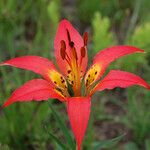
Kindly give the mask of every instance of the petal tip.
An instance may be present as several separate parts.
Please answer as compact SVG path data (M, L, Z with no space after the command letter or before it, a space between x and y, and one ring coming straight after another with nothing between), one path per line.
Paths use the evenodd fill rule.
M64 24L71 23L66 19L65 18L61 20L60 23L60 24Z
M9 106L11 103L8 99L2 106L2 110L3 109Z

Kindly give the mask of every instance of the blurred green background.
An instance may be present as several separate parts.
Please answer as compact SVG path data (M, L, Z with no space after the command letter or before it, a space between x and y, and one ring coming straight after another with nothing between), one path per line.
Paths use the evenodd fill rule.
M53 41L58 23L63 18L69 19L82 35L85 31L89 32L89 39L88 52L90 53L89 62L91 62L94 55L100 50L109 46L123 44L132 45L144 49L146 53L142 54L134 54L120 59L111 65L109 69L114 68L129 71L141 76L150 83L150 0L92 0L4 0L0 0L0 61L19 56L26 55L38 55L54 60L53 45ZM123 134L125 134L121 141L110 143L101 147L102 149L117 150L150 150L150 92L140 87L132 87L127 89L123 89L117 88L111 91L104 91L93 96L91 116L83 145L83 150L100 150L96 146L102 140L111 139ZM0 112L0 150L56 150L61 150L64 145L67 146L63 149L70 149L68 145L74 142L72 133L68 132L66 128L70 128L64 105L54 100L49 100L49 102L43 102L17 103L12 105ZM27 81L38 76L31 72L9 67L0 67L0 106L9 97L12 91L20 86Z

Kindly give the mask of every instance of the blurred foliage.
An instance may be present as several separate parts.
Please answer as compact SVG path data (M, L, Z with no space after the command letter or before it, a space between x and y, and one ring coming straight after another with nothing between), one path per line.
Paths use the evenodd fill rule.
M2 61L13 57L25 55L38 55L53 58L53 41L58 23L61 18L69 16L78 23L73 22L79 27L84 27L93 33L89 44L94 53L107 47L118 44L126 44L135 46L143 49L147 52L143 54L134 54L121 59L112 66L114 68L125 70L140 74L149 81L150 71L150 16L149 12L150 8L150 0L136 0L132 1L128 0L124 1L118 0L92 0L94 1L86 0L69 1L65 0L39 0L35 1L29 0L0 0L0 61ZM61 149L71 147L73 141L72 136L69 132L64 132L68 129L64 126L68 124L68 119L64 112L64 105L59 105L59 103L53 103L55 110L54 110L50 103L50 110L48 104L43 102L39 103L34 103L14 104L3 111L0 110L0 149L19 149L23 150L30 149ZM109 96L107 93L95 95L91 116L88 129L85 138L83 145L84 149L89 150L96 141L103 139L107 143L104 138L109 138L108 133L113 130L111 125L109 131L101 132L102 134L98 136L97 132L106 128L97 128L96 123L99 124L103 121L118 123L120 123L127 128L127 132L131 134L132 138L120 144L114 148L110 148L108 149L120 150L120 146L121 144L121 149L128 150L140 149L145 150L150 150L150 119L150 111L149 113L150 105L150 93L132 88L127 91L117 90L112 91ZM11 92L27 81L37 76L30 72L8 67L0 67L0 105L9 97ZM115 114L110 114L106 113L106 106L112 102L125 111L125 115ZM118 99L129 99L126 103ZM77 7L74 7L75 1ZM119 96L114 95L116 92ZM102 135L107 132L107 135ZM97 144L101 144L99 141Z
M142 24L137 26L134 31L132 35L129 40L128 39L127 45L132 45L140 48L144 50L146 52L142 54L141 53L137 54L130 55L120 60L118 64L122 66L119 67L125 69L123 70L128 70L133 72L137 71L140 72L140 68L143 68L148 67L149 60L150 56L150 42L149 38L150 32L150 22L146 22Z
M133 8L133 1L126 1L114 0L108 1L110 0L93 0L91 4L91 1L89 0L81 0L83 1L78 0L78 4L77 2L78 8L78 15L82 21L86 23L90 23L90 21L93 17L95 12L98 11L100 11L101 12L103 16L107 16L111 17L111 20L121 21L126 15L126 13L127 9L132 8Z
M116 43L114 39L114 35L110 32L110 24L111 26L109 18L105 17L102 18L102 15L98 12L96 12L93 19L92 20L93 36L93 48L95 53L109 46L111 46L115 44Z
M150 93L148 92L141 93L141 92L136 93L136 95L134 94L132 94L136 92L133 88L131 91L131 88L128 94L128 104L126 109L128 110L127 113L127 119L128 119L126 123L133 131L134 135L134 140L138 145L142 146L143 142L145 142L147 140L148 136L150 133L150 119L149 121L150 115L150 111L146 111L150 108L150 100L149 102L150 97ZM143 95L143 99L138 99L139 96L140 98L142 93ZM144 98L144 103L143 101Z
M48 14L52 22L51 28L52 26L53 28L52 27L51 32L55 32L54 33L56 32L56 28L59 22L60 18L60 6L58 4L61 2L54 0L50 1L50 3L48 5Z

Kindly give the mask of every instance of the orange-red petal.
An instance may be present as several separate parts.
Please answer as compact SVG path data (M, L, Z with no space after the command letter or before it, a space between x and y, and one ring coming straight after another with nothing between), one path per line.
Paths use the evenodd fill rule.
M125 55L137 52L144 52L144 51L138 48L131 46L112 46L114 47L107 48L103 50L102 50L98 53L96 55L93 60L93 64L92 65L86 74L85 79L85 85L88 78L89 81L88 75L89 77L91 71L92 73L93 71L93 78L89 84L91 84L97 80L102 76L106 69L109 64L115 60ZM94 72L97 72L96 76L94 76ZM92 68L92 72L91 70Z
M116 70L111 70L106 77L97 84L93 90L92 93L96 91L101 91L107 89L112 89L117 87L126 88L130 86L137 85L142 86L148 89L150 89L150 85L140 77L134 74L128 72Z
M0 63L0 66L7 65L15 67L24 69L33 71L34 72L43 76L44 78L48 79L48 74L47 76L48 70L52 69L55 70L56 70L56 69L53 63L47 59L39 56L23 56L21 57L13 58L2 63Z
M67 109L71 125L73 132L77 143L78 149L76 150L80 150L81 149L81 145L84 137L85 132L87 127L90 114L91 101L90 97L72 97L67 99Z
M64 100L63 96L58 93L57 92L57 91L50 86L49 82L45 81L47 80L39 79L36 79L29 81L19 88L13 92L9 99L4 103L3 107L6 107L15 102L26 102L34 100L36 101L47 100L50 98L56 98L62 101Z
M64 19L59 24L55 38L54 42L55 56L59 67L62 72L66 75L67 73L68 68L68 64L66 60L62 59L60 51L61 47L61 41L63 40L66 44L66 52L70 58L72 57L71 54L71 50L69 45L68 36L67 32L69 32L71 41L75 42L74 43L74 46L76 49L78 61L78 63L80 63L81 55L81 47L85 46L82 38L78 32L72 25L70 22ZM85 71L87 66L87 52L85 52L85 56L82 60L81 69L83 71L83 75Z

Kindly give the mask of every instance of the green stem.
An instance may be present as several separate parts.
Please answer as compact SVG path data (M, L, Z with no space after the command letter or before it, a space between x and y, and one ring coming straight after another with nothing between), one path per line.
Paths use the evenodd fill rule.
M134 29L135 26L137 21L140 10L142 0L135 0L135 5L134 9L133 14L130 21L129 26L125 39L125 43L126 43L130 35Z

